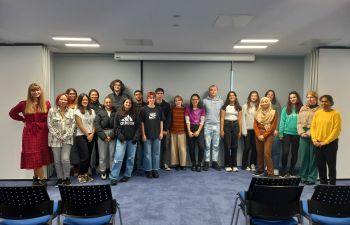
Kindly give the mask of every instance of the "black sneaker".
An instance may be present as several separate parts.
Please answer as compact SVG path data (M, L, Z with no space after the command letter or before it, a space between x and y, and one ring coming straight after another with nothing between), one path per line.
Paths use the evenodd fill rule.
M39 182L38 177L33 177L32 185L34 186L35 185L40 185Z
M197 170L196 169L196 165L194 164L192 164L191 169L193 171Z
M200 164L199 163L196 167L196 171L199 172L201 172L201 168L202 168Z
M209 169L209 162L204 162L203 171L208 171Z
M153 178L159 178L159 175L157 171L155 170L152 171Z
M59 187L59 185L64 184L64 180L62 179L58 179L55 185L56 189L57 188Z
M111 181L110 185L115 186L119 183L118 182L117 180L111 180Z
M68 177L63 181L63 185L71 185L71 182L69 177Z
M217 162L214 161L212 164L212 168L218 171L221 171L221 169Z
M185 171L186 169L186 167L184 166L180 166L180 170L181 170Z
M258 171L253 175L258 177L263 176L264 176L264 172L259 171L261 172Z
M125 176L119 181L123 182L127 182L128 181L130 177Z
M152 172L150 171L146 171L145 173L147 178L153 178Z

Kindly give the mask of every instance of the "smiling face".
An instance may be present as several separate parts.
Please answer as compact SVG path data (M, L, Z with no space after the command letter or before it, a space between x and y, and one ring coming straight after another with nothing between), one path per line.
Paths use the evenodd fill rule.
M68 104L68 100L66 96L67 95L61 95L58 101L58 106L61 108L66 108Z
M298 99L297 100L297 95L295 94L290 94L289 96L289 100L292 104L296 104L296 103Z
M199 103L199 98L196 96L192 96L191 101L193 108L197 108Z
M270 104L268 100L266 99L262 99L260 103L260 105L263 110L267 110L268 109Z
M39 88L34 88L36 89L32 89L30 92L30 94L33 99L37 99L40 98L41 94L41 89Z
M89 102L89 100L87 96L84 96L82 99L81 105L85 108L88 106Z
M306 100L307 98L307 103L311 106L313 106L317 104L317 98L316 98L312 95L308 94Z
M234 93L230 93L228 98L230 103L232 103L233 104L236 100L237 98L235 94Z
M329 101L326 97L322 97L324 98L321 98L320 102L321 104L321 108L322 106L323 110L328 111L330 110L332 105L331 102L332 101Z
M273 100L275 97L273 92L271 91L269 91L266 96L267 97L271 100L269 101L273 101Z
M252 93L250 97L250 101L254 103L258 100L258 95L256 93Z
M182 107L182 104L183 102L181 98L177 97L177 99L176 97L174 103L175 101L175 107L180 108Z
M89 96L92 103L97 102L99 98L99 96L97 92L96 91L92 91L90 94L90 96Z
M105 98L104 102L104 106L106 110L110 111L112 108L112 100L109 98Z
M154 106L155 102L155 97L152 95L151 95L147 97L148 105L150 106Z
M121 83L119 82L115 82L114 87L113 85L114 92L119 93L121 90Z
M77 97L76 91L75 93L72 89L70 92L69 90L68 97L71 102L74 102Z
M132 101L129 99L127 99L125 100L123 105L126 111L129 111L131 109L132 105Z

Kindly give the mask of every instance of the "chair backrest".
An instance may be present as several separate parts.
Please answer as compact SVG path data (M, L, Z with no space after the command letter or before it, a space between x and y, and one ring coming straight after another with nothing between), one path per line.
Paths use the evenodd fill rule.
M301 178L299 177L290 177L286 178L272 177L253 177L249 186L247 194L247 198L251 198L251 194L255 186L256 185L275 186L298 186L301 180Z
M313 194L310 200L308 200L308 207L309 213L332 217L350 217L350 186L346 186L324 185L317 185Z
M60 185L59 189L61 197L61 201L59 201L59 208L60 214L63 214L71 216L84 217L94 217L117 213L116 212L117 204L116 200L112 198L112 195L110 185L93 185L85 186L87 185L79 186L74 186L72 185L68 186L64 185Z
M38 217L46 215L51 215L53 212L53 201L49 197L47 192L45 186L40 185L36 186L12 187L0 187L0 217L7 219L26 219Z
M253 189L251 199L246 200L247 209L247 213L252 216L267 219L288 219L300 214L300 197L303 190L303 186L274 186L256 185Z

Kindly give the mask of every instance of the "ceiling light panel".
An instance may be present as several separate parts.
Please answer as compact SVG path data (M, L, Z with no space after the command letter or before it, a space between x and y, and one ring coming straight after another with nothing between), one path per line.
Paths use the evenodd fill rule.
M236 45L232 48L237 49L264 49L268 47L265 45Z
M89 42L93 41L94 40L90 37L69 37L59 36L55 36L51 38L56 41L74 41Z
M100 45L96 43L94 44L89 44L73 43L66 43L65 46L70 47L90 47L95 48L100 47Z
M239 42L244 43L275 43L279 41L278 39L243 39Z

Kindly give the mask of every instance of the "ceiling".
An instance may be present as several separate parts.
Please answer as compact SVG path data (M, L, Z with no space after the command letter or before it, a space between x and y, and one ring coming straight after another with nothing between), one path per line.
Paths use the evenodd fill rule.
M260 55L304 55L314 48L320 46L331 46L350 47L350 0L0 0L0 44L25 44L38 43L46 45L54 52L71 53L113 53L117 51L122 52L180 52L203 53L229 53L250 52ZM96 40L101 46L93 49L68 48L61 42L52 41L51 36L89 36ZM263 50L233 50L233 45L243 38L276 38L280 41ZM242 15L248 15L252 18L249 23L245 24L240 21Z

